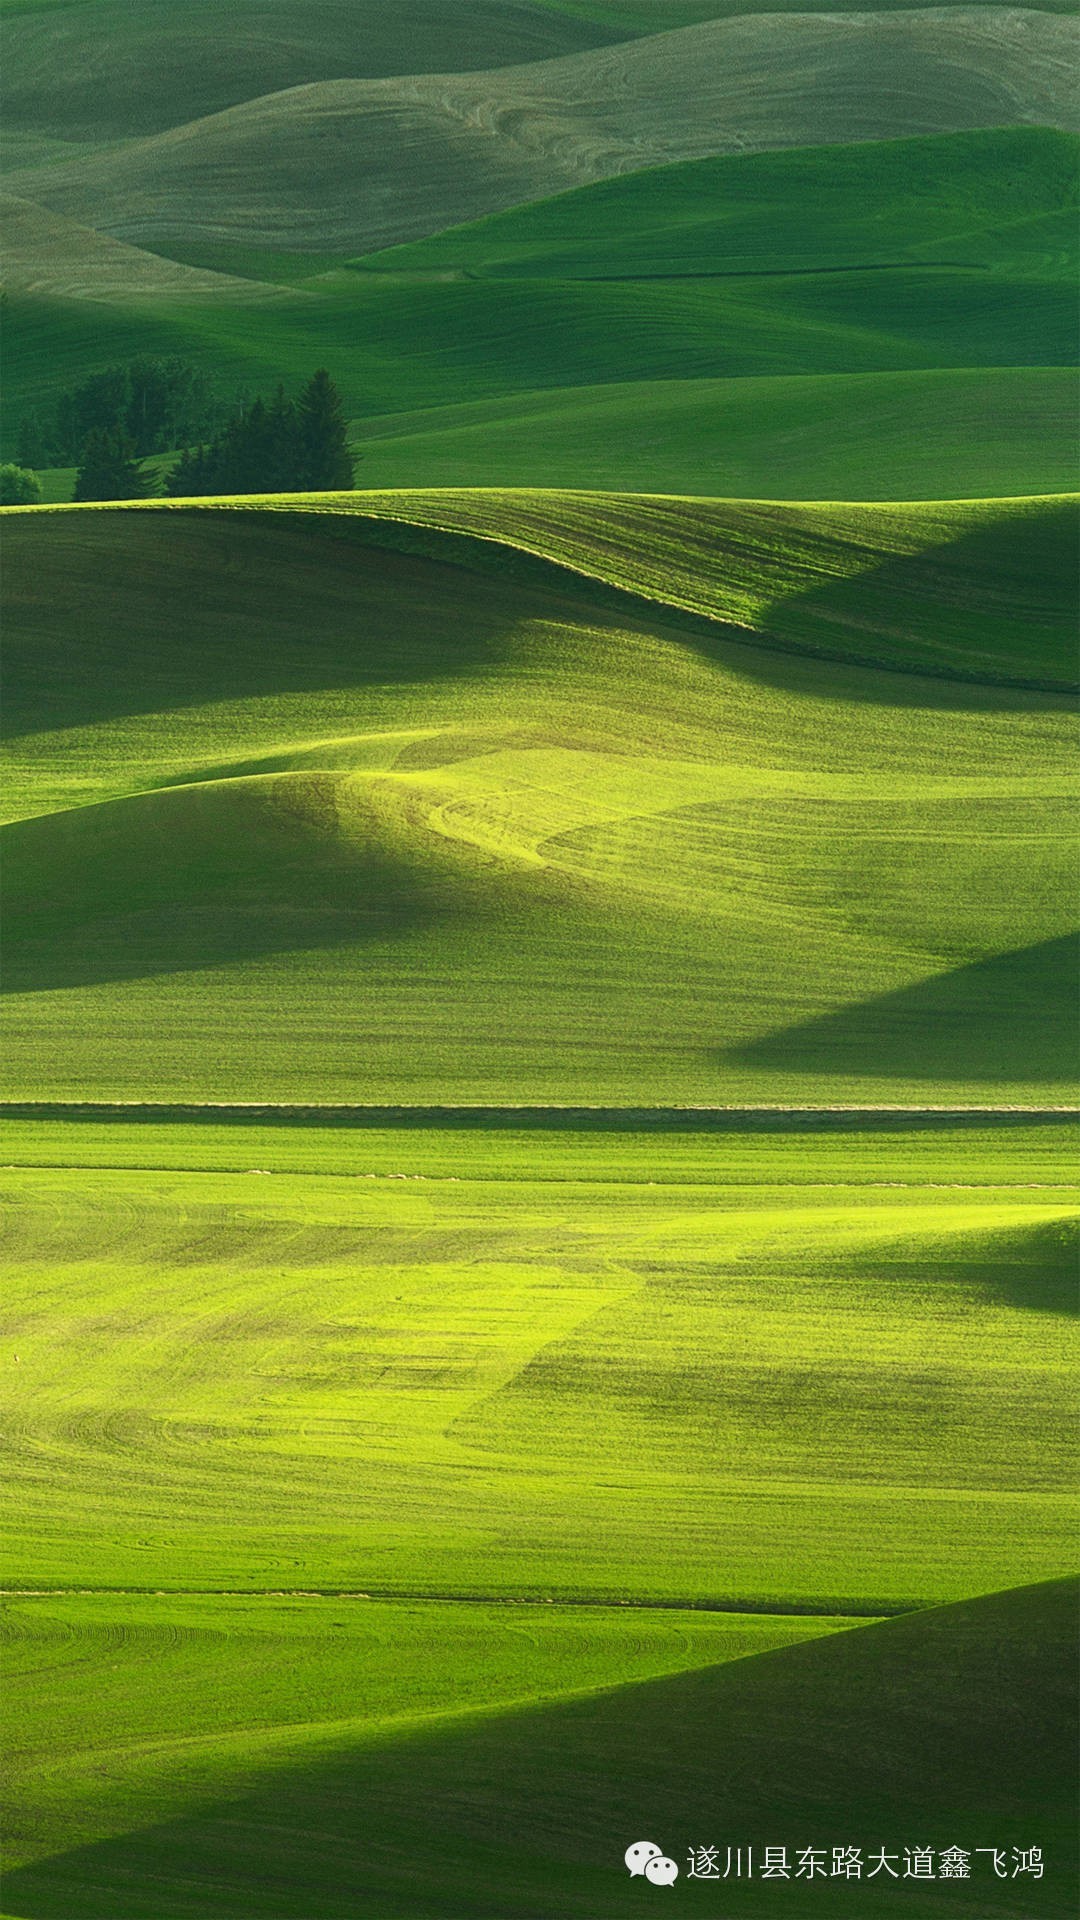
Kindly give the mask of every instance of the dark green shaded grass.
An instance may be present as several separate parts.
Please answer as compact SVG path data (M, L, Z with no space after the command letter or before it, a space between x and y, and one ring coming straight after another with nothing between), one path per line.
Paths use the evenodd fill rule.
M1076 1595L1071 1583L999 1595L695 1673L618 1689L584 1701L489 1718L284 1767L258 1791L195 1817L165 1819L95 1848L75 1849L11 1878L9 1897L25 1920L177 1920L190 1915L343 1917L371 1907L389 1920L442 1920L442 1916L618 1916L636 1910L642 1885L628 1881L621 1855L630 1842L651 1835L676 1858L683 1876L665 1898L681 1908L714 1912L717 1889L685 1878L690 1847L741 1845L805 1848L858 1843L867 1855L909 1847L982 1846L1008 1849L1043 1845L1045 1877L997 1880L987 1857L976 1855L970 1881L918 1887L888 1879L726 1882L723 1910L773 1919L798 1903L832 1919L850 1903L862 1917L910 1913L914 1895L926 1910L1017 1920L1072 1914L1075 1890L1069 1778L1075 1731L1072 1645Z
M1074 985L1080 965L1080 948L1074 935L982 959L891 996L780 1031L747 1049L745 1057L753 1062L833 1071L845 1053L857 1058L868 1039L879 1061L891 1054L893 1069L901 1074L934 1067L947 1081L962 1060L966 1071L993 1083L1002 1071L1001 1047L1009 1020L1023 1023L1027 1032L1030 1066L1041 1074L1070 1085L1080 1061L1080 1022Z
M840 1619L718 1615L673 1610L553 1608L290 1595L83 1595L9 1599L5 1609L4 1658L9 1770L5 1796L5 1849L8 1872L159 1820L164 1808L209 1810L222 1793L239 1794L277 1768L356 1742L369 1745L432 1727L754 1654L838 1629Z
M367 420L415 431L407 416L420 409L497 403L511 420L546 388L574 403L589 398L574 391L648 382L672 386L677 403L680 381L785 380L908 372L941 382L933 369L995 369L983 378L991 394L998 379L1006 398L1012 368L1068 366L1075 350L1068 291L1052 281L915 268L892 274L717 281L424 283L348 275L276 303L170 302L120 309L12 294L7 327L12 418L103 367L139 353L181 353L212 372L227 389L298 382L318 359L329 363L362 435ZM982 492L1037 491L1019 483L982 488ZM767 389L756 402L768 435ZM854 478L846 497L860 497Z

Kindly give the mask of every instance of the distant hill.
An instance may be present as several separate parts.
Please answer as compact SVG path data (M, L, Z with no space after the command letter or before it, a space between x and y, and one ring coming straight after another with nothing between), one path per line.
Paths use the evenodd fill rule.
M31 130L78 141L153 133L276 90L336 78L374 78L403 73L464 71L559 57L624 37L624 29L578 15L577 9L522 0L334 0L241 0L25 0L10 1L1 11L4 51L4 114L7 131ZM666 27L683 23L666 17L677 9L656 0L650 10Z
M730 15L813 12L813 0L468 0L305 0L302 8L290 0L140 0L2 0L5 135L91 142L154 133L268 93L324 80L379 78L402 74L467 72L554 58ZM1040 0L1042 12L1069 13L1071 0ZM836 0L829 13L857 11L861 0ZM884 0L878 11L893 11L898 0Z
M204 241L358 252L430 234L447 226L614 174L711 154L1030 123L1075 126L1075 22L1040 13L970 6L875 14L762 16L711 22L596 51L474 74L421 73L402 79L337 79L270 94L149 138L12 173L12 190L113 235L162 249ZM71 109L58 107L54 130L71 136Z
M1080 142L1070 133L1019 127L905 140L712 158L638 171L447 230L431 238L371 254L357 263L380 272L588 280L693 279L916 266L1019 271L1033 278L1069 273L1077 251Z
M0 196L0 271L6 291L110 302L130 297L169 296L176 298L218 296L248 301L258 296L259 286L250 279L239 281L227 274L183 264L114 239L38 205L11 195ZM280 299L281 290L273 285L263 291Z

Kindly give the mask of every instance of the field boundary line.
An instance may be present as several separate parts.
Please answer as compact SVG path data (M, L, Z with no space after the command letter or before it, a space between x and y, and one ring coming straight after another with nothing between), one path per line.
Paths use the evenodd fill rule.
M809 1601L760 1599L639 1597L631 1599L598 1595L496 1594L427 1591L414 1589L357 1589L333 1586L302 1588L187 1588L66 1586L62 1587L0 1587L0 1597L7 1600L49 1598L275 1599L358 1601L372 1604L419 1603L446 1605L564 1608L597 1610L707 1612L751 1617L889 1619L943 1603L935 1601L885 1602L875 1605L861 1601Z

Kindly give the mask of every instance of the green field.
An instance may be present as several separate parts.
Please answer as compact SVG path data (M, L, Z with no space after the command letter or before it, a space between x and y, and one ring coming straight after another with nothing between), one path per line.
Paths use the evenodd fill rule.
M219 243L177 250L194 271L194 291L146 287L180 268L138 251L125 295L123 250L95 252L84 231L57 260L49 292L12 284L7 319L8 435L13 438L20 413L126 354L181 352L232 389L301 381L320 359L333 368L351 415L364 486L533 485L804 499L938 499L1060 492L1075 485L1075 140L1043 129L1017 130L701 162L632 175L350 265L326 255L297 283L297 257ZM107 300L77 298L81 283L105 285ZM198 290L203 269L222 276L217 291ZM46 497L65 497L59 476Z
M683 1847L716 1839L1046 1846L1053 1870L1042 1885L959 1889L961 1913L1066 1914L1062 1610L1052 1588L873 1627L872 1616L1054 1576L1070 1559L1070 1322L1076 1129L1024 1120L683 1122L454 1126L186 1124L162 1120L13 1120L7 1125L5 1347L12 1362L9 1582L42 1590L10 1607L7 1687L18 1718L8 1901L19 1916L283 1915L297 1908L344 1916L362 1895L388 1915L443 1914L433 1856L449 1862L455 1914L625 1911L611 1868L637 1825L662 1825ZM964 1719L960 1745L926 1750L927 1710ZM1003 1720L1000 1676L1026 1644L1024 1684ZM887 1884L861 1890L860 1914L901 1911ZM737 1888L738 1912L785 1912L762 1888ZM508 1887L501 1827L513 1808L517 1866ZM833 1914L829 1887L813 1888L814 1911Z
M528 499L501 507L502 544L334 512L190 509L25 512L8 523L10 799L5 1084L13 1097L594 1103L929 1102L1058 1104L1072 1095L1073 723L1067 685L1070 514L1056 506L863 515L824 589L820 556L838 517L730 510L747 612L730 575L712 620L609 584L657 523L656 568L683 542L688 569L724 510L669 501L630 514L563 499L550 545L570 555L607 520L609 548L599 581L505 546ZM907 647L894 622L903 587L920 638ZM963 567L994 546L981 603ZM782 549L762 573L752 540Z
M146 43L127 26L110 35L101 7L16 17L8 25L12 190L108 233L164 251L194 240L352 252L437 233L449 225L617 174L704 156L1022 125L1076 128L1074 23L1050 13L997 7L742 15L523 64L501 64L491 17L581 48L597 30L562 14L485 3L462 29L460 10L428 0L382 37L415 45L422 70L366 78L379 62L378 35L356 50L371 8L355 9L341 33L329 25L346 10L323 0L313 8L310 43L287 49L244 28L248 7L200 34L190 16L164 30L160 4L150 25L144 0L136 11L155 54L155 71L137 76L139 107L133 111L129 67L145 59ZM432 71L443 36L435 12L461 49L474 32L492 48L480 71ZM262 84L250 66L270 67L284 53L295 83ZM93 40L81 61L72 57L90 20ZM426 12L432 31L402 32Z
M1067 9L645 0L4 0L4 458L33 410L52 458L75 458L74 388L105 369L175 355L210 381L217 410L327 370L342 395L358 490L72 505L74 466L44 472L41 507L5 510L0 1310L5 1920L627 1920L654 1902L721 1920L1072 1920L1075 1910L1078 1143L1077 895L1076 26ZM625 1849L646 1839L672 1858L666 1893L626 1872ZM162 491L176 451L144 463Z

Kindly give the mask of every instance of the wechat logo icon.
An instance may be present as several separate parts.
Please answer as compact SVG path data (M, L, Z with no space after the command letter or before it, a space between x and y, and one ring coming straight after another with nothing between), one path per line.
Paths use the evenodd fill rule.
M679 1870L675 1861L664 1855L660 1847L651 1841L636 1842L626 1850L624 1857L625 1864L632 1877L644 1877L656 1886L670 1886L677 1879Z

